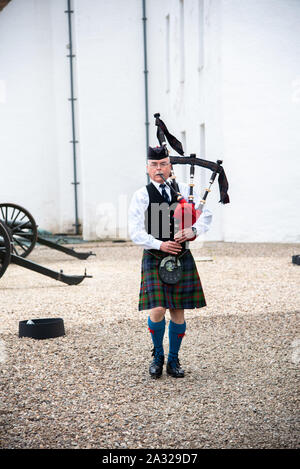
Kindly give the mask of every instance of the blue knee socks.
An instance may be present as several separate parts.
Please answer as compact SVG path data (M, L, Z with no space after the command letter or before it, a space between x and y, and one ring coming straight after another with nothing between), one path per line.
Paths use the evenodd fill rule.
M165 331L165 319L164 317L162 321L156 322L152 322L149 315L148 320L148 327L151 334L152 339L155 349L156 354L160 355L164 355L163 342L164 335Z
M177 324L173 322L170 319L169 326L169 349L168 360L169 362L178 360L178 353L181 345L182 339L185 334L186 328L186 321L182 324Z
M178 359L178 353L181 345L182 339L185 334L186 328L186 321L182 324L176 324L170 320L169 325L169 348L168 361L173 361ZM164 355L163 342L164 335L165 331L165 317L162 321L156 322L152 322L149 315L148 320L148 328L151 334L152 339L155 350L158 355Z

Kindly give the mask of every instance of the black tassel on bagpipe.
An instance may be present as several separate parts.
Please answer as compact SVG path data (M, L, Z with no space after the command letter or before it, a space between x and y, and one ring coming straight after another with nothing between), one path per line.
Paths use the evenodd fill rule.
M181 142L176 139L172 134L170 134L164 122L160 118L160 113L154 114L155 120L155 124L157 127L157 137L161 146L165 148L166 156L170 156L171 168L171 174L172 184L175 190L179 193L179 188L173 170L173 165L178 164L190 164L190 179L191 177L190 187L189 202L193 203L194 171L194 166L200 166L211 170L213 173L210 179L210 186L206 189L201 202L202 207L206 201L207 196L210 191L210 188L214 181L218 173L219 175L218 180L220 196L219 202L226 204L230 202L228 191L228 181L223 167L222 166L222 160L218 160L214 162L198 158L196 158L196 154L192 154L188 157L184 156L184 151ZM167 148L166 138L172 148L181 156L179 157L169 155Z

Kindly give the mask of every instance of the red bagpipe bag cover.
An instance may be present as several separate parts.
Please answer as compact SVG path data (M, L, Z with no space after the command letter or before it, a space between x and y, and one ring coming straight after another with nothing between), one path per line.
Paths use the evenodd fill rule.
M183 198L179 200L178 204L174 212L174 218L179 221L179 230L182 230L186 228L190 227L197 221L201 214L201 210L196 210L194 204L195 203L189 203ZM189 241L193 241L196 237L195 235L193 238L189 239Z

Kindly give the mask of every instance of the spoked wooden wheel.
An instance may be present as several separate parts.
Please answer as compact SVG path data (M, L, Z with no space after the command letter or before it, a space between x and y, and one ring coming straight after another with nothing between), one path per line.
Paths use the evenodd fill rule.
M0 221L0 278L3 276L10 262L12 245L10 237L8 233L4 224Z
M33 217L28 211L19 205L8 203L0 203L0 220L4 223L6 230L11 237L13 242L13 253L21 257L27 257L34 247L37 239L37 226Z

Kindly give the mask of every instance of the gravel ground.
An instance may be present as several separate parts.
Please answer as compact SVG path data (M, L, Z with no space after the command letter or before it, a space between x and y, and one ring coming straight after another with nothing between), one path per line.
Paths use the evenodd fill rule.
M82 274L85 268L92 276L76 286L69 286L12 264L0 281L1 322L0 331L0 448L142 448L146 449L173 448L193 449L202 448L299 448L298 395L300 351L300 335L297 321L300 309L300 267L291 263L291 255L300 253L300 244L254 244L205 242L203 246L192 249L195 258L210 257L211 261L197 261L198 267L208 306L198 310L186 311L187 331L182 343L180 358L186 373L185 378L177 380L164 374L160 380L152 380L148 374L152 345L147 326L147 312L137 312L137 302L140 279L141 250L130 243L101 242L74 246L76 250L93 250L97 256L82 261L42 246L35 247L29 259L56 270L63 269L66 274ZM22 320L47 317L63 317L66 335L55 339L39 340L18 337L18 322ZM168 350L168 338L166 333L164 350Z

